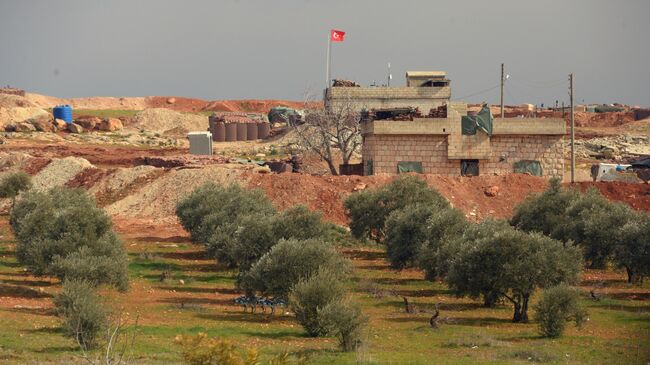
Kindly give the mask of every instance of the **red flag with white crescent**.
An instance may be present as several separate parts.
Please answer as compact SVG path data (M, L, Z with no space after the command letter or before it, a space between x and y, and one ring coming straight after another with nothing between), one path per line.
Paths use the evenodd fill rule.
M334 42L340 42L344 41L345 32L343 31L332 29L331 32L331 41Z

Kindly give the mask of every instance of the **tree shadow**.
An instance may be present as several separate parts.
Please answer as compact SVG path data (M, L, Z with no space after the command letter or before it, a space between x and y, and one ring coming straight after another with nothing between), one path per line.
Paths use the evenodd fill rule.
M242 312L210 313L212 314L202 313L197 315L199 318L209 320L215 321L255 323L292 323L292 317L278 313L285 308L280 308L276 309L276 313L274 315L270 314L270 311L263 312L258 308L257 312L253 313L240 311Z
M612 293L608 293L604 295L608 298L623 300L647 301L650 301L650 292L634 291L636 292L624 292Z
M364 260L381 260L386 258L386 253L382 251L370 251L348 250L343 250L343 254L347 257L351 259Z
M391 266L387 265L358 265L357 264L356 269L371 270L379 270L377 271L389 270Z
M162 252L157 254L157 255L167 259L182 260L206 260L210 259L206 251L182 251L180 252Z
M1 311L26 314L44 316L52 316L56 314L54 310L55 309L36 307L16 307L12 308L8 308L0 309Z
M60 327L41 327L43 328L34 329L30 329L24 330L25 332L34 333L58 334L64 333L64 329Z
M142 237L137 237L137 241L143 242L166 243L192 243L192 242L189 236L174 236L162 238L163 237L149 236L146 236Z
M493 325L504 324L509 324L513 323L511 318L482 317L478 318L472 317L462 317L460 318L455 318L451 319L450 324L463 326L480 327L484 327Z
M27 287L21 286L10 285L0 284L0 297L25 298L30 298L28 299L37 298L47 298L52 296L47 293L42 292Z
M35 351L35 352L40 353L45 353L49 354L62 353L74 352L79 351L79 348L74 346L53 346L49 347L46 347Z
M373 278L372 281L378 284L389 285L407 285L415 283L420 283L424 281L422 279L402 278Z
M2 283L6 284L10 284L22 286L48 287L54 285L54 283L50 281L46 280L26 280L6 279L2 279ZM30 274L24 273L22 274L16 274L18 275L31 276Z
M307 334L303 332L298 332L287 330L282 330L278 332L274 332L264 333L265 332L245 331L241 333L253 337L272 339L281 339L294 337L295 338L308 338Z
M185 304L196 305L208 305L231 306L234 304L232 299L216 298L213 299L207 298L179 297L181 298L173 297L175 298L162 298L158 300L158 302L181 306Z
M399 296L403 296L408 298L413 297L415 298L420 297L432 297L442 295L449 295L452 293L451 290L445 289L422 289L420 290L416 289L410 290L395 290L395 293Z

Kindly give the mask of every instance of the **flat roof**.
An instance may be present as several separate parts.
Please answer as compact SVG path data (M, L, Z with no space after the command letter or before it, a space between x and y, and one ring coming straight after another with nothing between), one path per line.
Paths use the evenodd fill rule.
M406 74L407 77L444 77L446 76L446 72L444 71L407 71Z

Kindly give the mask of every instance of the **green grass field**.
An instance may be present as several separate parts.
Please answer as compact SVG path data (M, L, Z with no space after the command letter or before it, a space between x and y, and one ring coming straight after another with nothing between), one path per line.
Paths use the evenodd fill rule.
M133 351L133 359L140 364L180 363L179 348L174 339L177 335L203 332L228 339L241 346L258 348L265 359L285 351L295 355L307 356L311 364L501 364L505 363L590 364L646 364L650 359L650 284L639 287L626 284L622 273L590 271L584 274L582 286L585 292L598 283L603 282L602 301L593 301L584 296L583 301L589 312L589 321L581 331L569 326L565 336L552 340L538 337L535 323L511 324L511 307L505 303L493 309L483 309L478 301L452 296L443 284L425 281L417 270L393 271L386 264L383 251L379 246L342 247L341 251L353 261L355 267L350 285L351 292L369 319L364 345L355 353L341 353L334 338L308 338L290 314L246 313L232 304L232 299L240 294L235 289L235 271L221 268L205 257L201 248L182 238L171 240L158 238L155 232L145 232L137 238L124 240L130 256L131 289L126 295L103 289L101 295L114 310L130 320L139 317L138 335ZM0 364L42 363L49 364L84 363L73 341L64 335L52 307L51 298L61 287L56 280L31 276L16 263L13 239L5 216L0 221ZM439 329L430 329L428 313L408 314L404 312L401 296L405 296L421 310L430 310L439 302L443 323ZM169 271L169 278L161 283L160 276L163 271Z

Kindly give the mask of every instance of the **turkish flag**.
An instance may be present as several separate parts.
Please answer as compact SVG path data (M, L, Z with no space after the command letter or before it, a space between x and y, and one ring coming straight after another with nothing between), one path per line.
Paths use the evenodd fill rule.
M344 41L345 32L343 31L331 29L331 41L334 42L340 42Z

